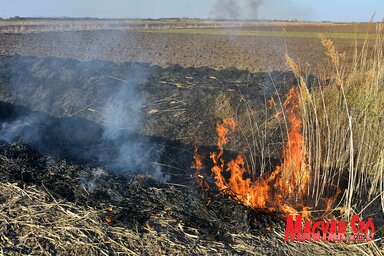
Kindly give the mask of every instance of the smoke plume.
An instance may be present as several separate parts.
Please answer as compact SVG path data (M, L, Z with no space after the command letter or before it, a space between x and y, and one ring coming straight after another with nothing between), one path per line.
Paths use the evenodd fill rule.
M303 3L298 4L289 0L282 1L278 0L271 0L267 1L263 0L217 0L214 4L210 13L210 18L240 20L246 19L255 20L259 19L272 20L305 20L316 15L314 11Z
M249 0L245 1L227 0L217 0L214 5L210 13L213 18L218 19L230 19L234 20L243 19L258 19L259 15L259 9L263 4L265 0Z
M148 172L158 179L163 180L168 178L162 174L161 169L156 163L162 150L162 145L154 144L147 138L143 137L139 138L136 135L140 126L141 116L141 108L145 102L138 94L135 90L134 84L124 84L118 91L111 96L106 104L102 113L103 119L103 139L108 142L112 143L117 149L117 155L109 165L110 169L120 170L128 168L135 172Z
M97 163L112 171L133 174L143 173L152 175L159 180L164 180L168 177L162 173L160 167L157 163L161 157L163 145L147 136L141 135L140 130L143 120L142 107L147 103L141 94L139 83L151 74L145 65L121 64L102 61L81 62L68 59L54 58L42 58L14 56L7 61L6 72L8 78L7 89L10 92L6 101L22 107L0 113L0 139L10 142L20 140L31 145L45 153L82 163ZM116 72L116 77L109 74Z

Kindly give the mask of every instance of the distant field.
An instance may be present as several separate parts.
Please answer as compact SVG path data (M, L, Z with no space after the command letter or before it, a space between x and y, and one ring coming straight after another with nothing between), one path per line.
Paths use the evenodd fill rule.
M375 35L370 34L358 33L333 33L327 32L323 33L317 32L310 32L302 31L304 32L294 31L267 31L255 30L233 29L224 29L220 28L206 29L202 28L194 29L179 29L176 28L172 29L144 29L140 30L141 32L160 33L169 33L184 34L207 35L211 35L218 36L216 35L251 36L284 36L298 38L318 38L322 36L327 38L338 39L363 39L367 38L370 39L374 39Z
M147 62L165 67L178 64L184 67L198 67L207 66L219 69L234 67L255 72L287 69L284 56L286 52L303 64L308 64L313 68L323 61L327 61L327 56L320 42L320 36L334 40L336 49L342 52L349 53L355 48L355 38L360 48L365 38L373 39L376 25L372 23L293 22L285 21L232 21L177 19L143 20L64 19L10 19L0 21L0 55L8 55L19 54L23 55L67 57L82 60L99 59L123 62L130 61Z
M76 31L111 30L135 30L147 32L166 33L192 34L201 35L227 35L250 36L283 36L283 28L287 31L286 36L290 37L307 38L318 38L320 33L327 37L337 39L358 39L365 38L365 34L374 32L375 24L365 23L345 23L323 22L263 21L244 21L222 20L171 19L147 20L123 19L64 19L34 19L23 18L19 19L14 19L0 20L0 33L24 33Z

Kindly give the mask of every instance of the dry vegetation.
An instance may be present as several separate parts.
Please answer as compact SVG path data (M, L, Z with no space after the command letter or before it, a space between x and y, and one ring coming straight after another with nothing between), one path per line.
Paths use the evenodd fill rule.
M88 255L151 255L155 254L160 255L231 255L235 254L250 255L312 255L316 254L339 255L347 253L351 255L381 255L378 247L370 245L349 245L339 244L331 245L324 243L294 243L288 244L283 241L283 231L279 226L274 227L271 236L261 235L254 235L247 233L235 233L227 234L230 243L222 240L213 240L204 238L196 228L188 226L166 215L159 215L153 218L151 225L144 231L139 231L140 227L132 229L109 225L102 216L104 212L114 209L97 210L93 208L80 206L69 202L57 200L46 190L32 186L22 189L17 184L5 183L0 183L1 193L0 216L2 220L0 224L0 254L5 255L44 255L65 254Z
M215 30L206 30L216 33L222 28L253 30L267 31L271 30L281 32L281 28L284 27L297 31L301 31L303 27L307 27L309 31L326 32L341 30L345 30L350 33L357 32L357 33L364 32L368 23L358 23L354 24L346 23L322 22L323 23L305 22L273 21L232 20L211 20L189 19L148 19L144 20L128 19L101 19L85 18L81 19L67 18L50 19L32 18L23 18L16 17L8 19L0 20L0 33L33 33L53 31L75 31L96 30L117 29L121 30L132 29L148 29L163 30L166 32L173 32L168 29L181 29L212 28Z
M376 221L376 244L372 243L373 251L366 251L365 255L383 255L382 240L384 203L384 135L383 131L384 121L383 103L384 99L384 56L383 23L371 25L376 29L375 40L370 40L368 33L361 49L356 45L354 51L350 53L338 51L332 40L324 38L320 39L329 60L327 65L318 67L315 78L306 68L299 65L287 54L285 59L296 77L300 93L300 102L305 150L301 160L310 165L311 183L308 193L314 216L318 214L318 207L323 207L325 198L332 198L333 204L329 211L321 208L320 212L326 212L325 218L337 217L348 221L351 216L357 214L364 218L373 217ZM264 113L258 113L246 103L246 111L236 118L245 141L250 159L250 170L260 170L260 176L264 172L270 153L268 138L275 127L279 127L283 134L281 138L286 138L285 133L289 127L284 118L279 119L285 122L279 123L273 115L269 114L268 108L274 108L277 112L283 109L281 99L276 89L277 96L271 106L266 106ZM253 156L261 154L261 163L256 164Z
M344 188L337 210L346 218L356 213L365 216L382 216L384 196L384 164L383 159L384 153L383 112L382 103L384 99L383 83L384 79L383 46L383 24L378 24L377 29L376 39L373 43L366 40L361 51L355 50L353 54L353 63L347 62L345 54L339 53L330 39L321 39L330 60L329 65L323 69L312 88L308 88L305 73L292 59L287 56L287 60L298 79L301 95L302 117L304 126L303 131L309 153L308 157L312 172L313 181L311 194L317 205L326 192L327 183Z

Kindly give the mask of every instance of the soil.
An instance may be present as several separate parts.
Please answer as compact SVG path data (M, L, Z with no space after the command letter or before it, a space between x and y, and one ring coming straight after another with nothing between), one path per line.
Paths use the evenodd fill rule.
M254 72L278 70L282 71L287 69L284 56L287 48L290 56L303 65L307 63L314 69L321 63L326 61L325 49L321 44L319 38L284 38L276 36L228 36L158 33L111 30L96 31L54 32L22 34L0 34L0 55L11 55L17 53L22 55L67 57L82 60L100 59L118 62L125 62L129 61L146 62L166 67L178 64L184 67L208 67L218 69L224 69L233 67ZM340 39L333 41L340 52L350 52L354 47L354 40ZM297 27L291 31L315 31L319 30L312 27L303 26ZM337 28L341 33L350 29ZM277 27L262 27L267 30ZM278 27L281 31L284 27Z

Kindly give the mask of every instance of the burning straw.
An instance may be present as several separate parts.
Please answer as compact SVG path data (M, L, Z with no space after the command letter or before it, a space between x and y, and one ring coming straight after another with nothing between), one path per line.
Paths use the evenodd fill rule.
M218 137L218 152L212 152L210 156L213 162L213 166L211 170L217 187L220 191L230 196L241 203L254 209L264 209L274 212L278 211L284 214L297 214L300 212L304 217L308 217L308 207L301 204L308 194L309 172L306 156L307 155L301 132L301 118L296 114L300 107L299 103L298 90L292 87L283 105L289 124L288 140L283 151L283 162L274 171L264 174L256 180L252 180L251 173L247 168L244 154L238 154L236 158L230 161L226 164L222 157L224 152L224 146L227 142L227 136L230 132L234 132L236 128L236 121L232 118L228 118L218 122L216 126L216 130ZM195 153L195 161L199 159ZM227 180L225 176L229 177Z

